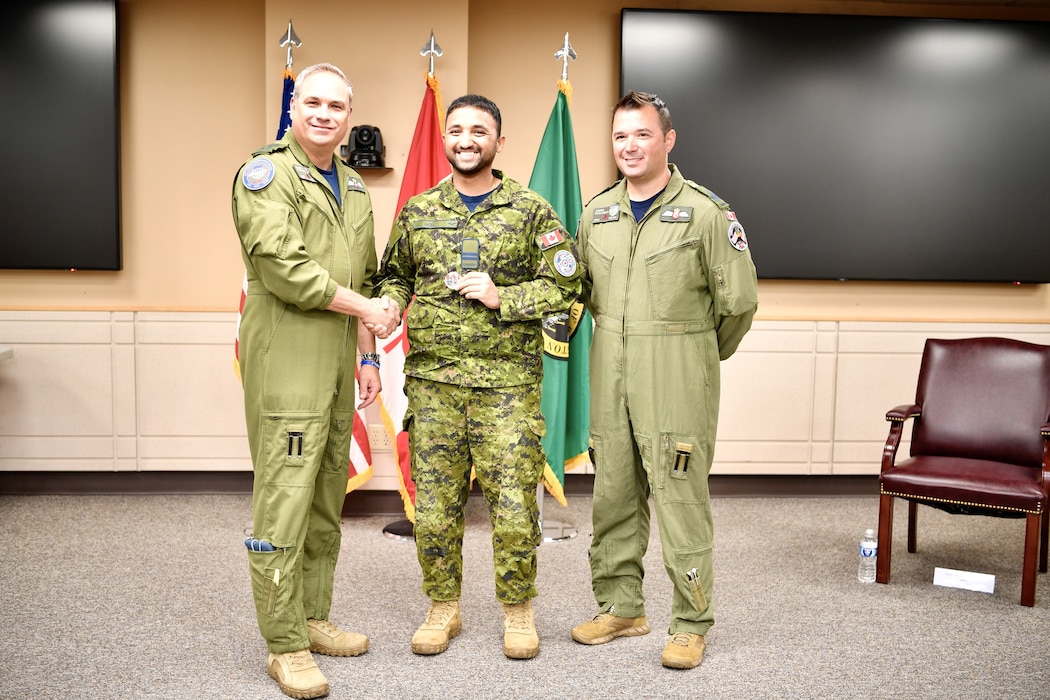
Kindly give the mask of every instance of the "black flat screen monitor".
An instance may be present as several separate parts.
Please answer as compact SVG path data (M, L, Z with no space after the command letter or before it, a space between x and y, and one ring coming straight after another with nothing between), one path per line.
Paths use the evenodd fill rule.
M0 269L56 269L121 270L117 33L117 0L36 0L13 3L5 11L5 39L0 45L0 88L6 100L0 115L0 131L5 142L0 162L0 207L3 213Z
M678 138L671 157L688 178L703 184L730 203L746 229L760 278L773 279L1050 283L1050 24L1035 22L948 20L884 17L624 9L622 13L622 89L655 92L668 103Z

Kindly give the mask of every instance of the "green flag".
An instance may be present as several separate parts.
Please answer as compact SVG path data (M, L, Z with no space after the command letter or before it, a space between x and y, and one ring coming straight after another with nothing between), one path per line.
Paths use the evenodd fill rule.
M592 319L579 300L569 311L548 317L543 323L544 345L542 396L541 408L546 420L547 433L543 441L547 462L543 478L546 489L563 505L567 505L564 494L564 472L588 463L589 421L589 351L593 330ZM549 201L570 233L574 235L582 207L575 144L569 108L571 86L566 79L558 83L559 92L542 140L529 184L531 188Z

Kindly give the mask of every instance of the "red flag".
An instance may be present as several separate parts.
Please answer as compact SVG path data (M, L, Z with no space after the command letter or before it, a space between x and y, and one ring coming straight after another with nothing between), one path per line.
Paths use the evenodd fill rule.
M399 488L407 518L414 523L416 490L411 475L408 435L403 430L403 419L407 409L407 400L405 396L403 367L408 348L406 323L402 323L396 334L383 341L377 341L377 349L382 356L381 369L384 403L379 409L389 436L398 468ZM442 121L439 83L434 75L428 73L426 88L407 160L396 211L398 215L408 199L432 187L451 174L451 168L445 155L442 137ZM408 317L405 309L403 319Z
M430 188L451 174L450 164L445 156L442 135L442 123L439 84L435 76L427 74L427 88L426 88L407 160L405 171L395 212L396 216L409 198Z

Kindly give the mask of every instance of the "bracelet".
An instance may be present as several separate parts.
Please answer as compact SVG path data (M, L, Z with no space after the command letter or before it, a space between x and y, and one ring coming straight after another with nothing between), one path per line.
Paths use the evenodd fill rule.
M374 352L366 352L361 354L361 365L367 364L376 367L378 370L380 367L380 357L378 353Z
M362 359L360 363L361 366L366 366L366 365L375 367L376 369L380 369L380 365L376 362L371 360L366 360Z

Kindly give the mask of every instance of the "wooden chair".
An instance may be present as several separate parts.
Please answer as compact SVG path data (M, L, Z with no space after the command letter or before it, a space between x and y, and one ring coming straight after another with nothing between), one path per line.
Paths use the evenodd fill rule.
M919 373L915 404L895 407L885 415L891 426L882 457L876 582L889 583L890 574L894 497L908 500L908 552L916 552L916 510L919 503L954 513L1026 519L1021 595L1021 605L1033 606L1035 599L1037 549L1040 572L1047 572L1048 528L1050 521L1050 347L1010 339L985 337L955 340L928 339L926 343ZM904 423L914 418L909 459L895 463Z

